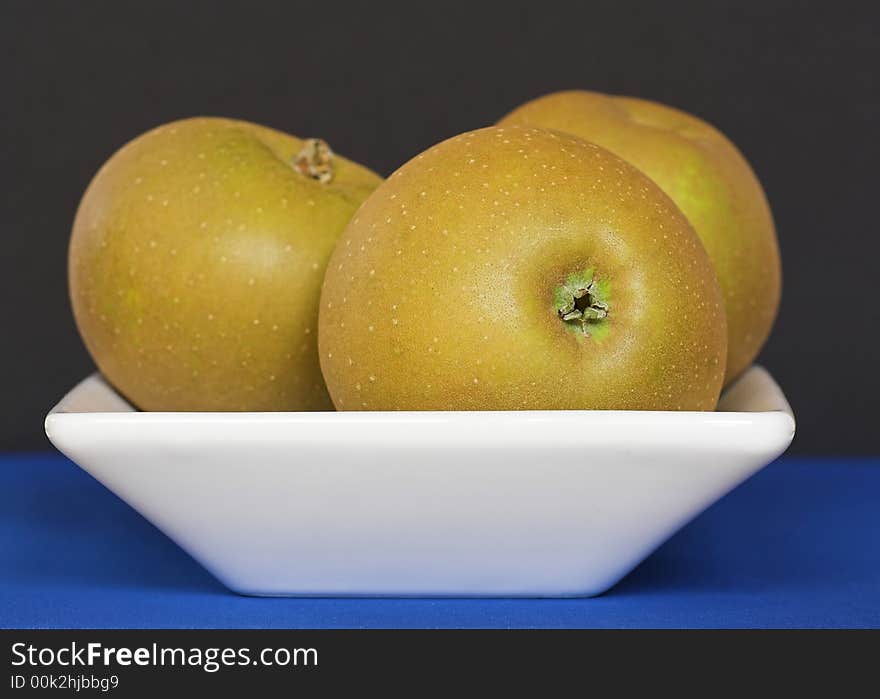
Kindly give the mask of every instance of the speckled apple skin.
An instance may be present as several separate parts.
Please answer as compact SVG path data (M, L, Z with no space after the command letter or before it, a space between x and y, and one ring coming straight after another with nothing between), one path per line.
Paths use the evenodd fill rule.
M726 385L743 372L754 360L767 339L777 315L781 292L781 262L772 214L760 182L741 152L720 131L697 117L668 106L636 98L611 96L587 91L563 91L525 103L501 120L500 124L520 124L563 130L609 149L647 174L675 201L698 233L713 263L724 295L729 334Z
M88 349L104 376L140 409L158 411L332 410L332 406L321 376L316 348L318 303L323 272L337 238L356 209L382 179L365 168L337 156L334 180L324 185L297 172L290 164L304 142L277 131L241 121L215 118L193 118L158 127L127 144L107 161L88 187L75 218L69 250L70 295L77 325Z
M727 333L720 290L708 256L684 215L646 175L605 149L566 134L515 126L475 130L436 145L401 167L370 196L346 228L327 266L319 314L319 347L322 370L337 410L647 409L651 410L710 410L715 407L724 374ZM608 325L601 339L579 333L558 318L553 293L568 274L589 268L610 287Z

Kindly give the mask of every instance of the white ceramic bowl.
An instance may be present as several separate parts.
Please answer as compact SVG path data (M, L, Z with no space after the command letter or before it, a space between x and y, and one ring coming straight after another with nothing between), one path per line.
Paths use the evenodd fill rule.
M98 374L81 381L47 416L45 430L55 446L157 526L232 590L253 595L587 596L606 591L687 521L783 452L793 439L795 421L784 395L764 368L754 367L724 394L718 412L577 411L467 412L184 413L135 412Z

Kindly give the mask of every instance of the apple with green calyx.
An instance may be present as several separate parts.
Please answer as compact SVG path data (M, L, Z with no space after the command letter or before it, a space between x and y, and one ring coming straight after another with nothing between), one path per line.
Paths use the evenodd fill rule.
M320 372L316 348L318 299L325 267L337 238L354 212L382 180L376 173L334 154L323 140L303 140L252 123L218 118L193 118L160 126L127 144L107 161L90 184L76 214L69 249L70 294L76 322L87 347L103 375L135 405L147 411L264 411L333 409Z
M609 151L567 134L515 126L472 131L436 145L401 167L368 198L344 231L328 264L319 313L319 347L322 370L337 410L649 409L654 410L713 410L723 379L727 338L722 298L710 260L686 218L651 179Z

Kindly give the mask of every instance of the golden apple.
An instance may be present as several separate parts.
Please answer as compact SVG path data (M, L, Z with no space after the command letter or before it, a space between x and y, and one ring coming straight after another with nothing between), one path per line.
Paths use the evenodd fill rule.
M305 141L252 123L218 118L197 118L170 123L140 136L113 155L89 184L74 221L69 253L70 294L77 324L87 347L104 376L132 402L144 410L182 411L243 410L310 410L333 409L320 373L316 348L318 300L325 266L335 243L352 214L382 179L365 168L336 155L320 140Z
M471 131L432 147L396 171L364 203L341 237L327 267L319 314L319 349L323 374L338 410L644 409L663 410L710 410L715 407L724 373L727 336L722 298L710 261L687 219L651 179L609 151L567 134L514 126Z

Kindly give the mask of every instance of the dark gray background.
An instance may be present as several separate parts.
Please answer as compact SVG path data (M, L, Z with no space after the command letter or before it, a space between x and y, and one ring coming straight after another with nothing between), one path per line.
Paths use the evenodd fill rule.
M92 174L118 146L156 124L184 116L221 115L257 121L302 136L323 136L339 152L386 174L421 150L445 137L490 123L524 100L555 89L580 87L659 100L698 114L721 128L742 148L764 183L776 217L784 263L784 295L777 327L761 358L786 390L800 421L794 452L816 454L877 454L878 380L878 169L877 12L834 3L728 2L411 3L407 9L371 3L302 3L26 2L1 1L0 18L2 151L0 221L0 449L43 449L42 415L64 391L93 368L70 318L65 276L66 246L75 207Z

